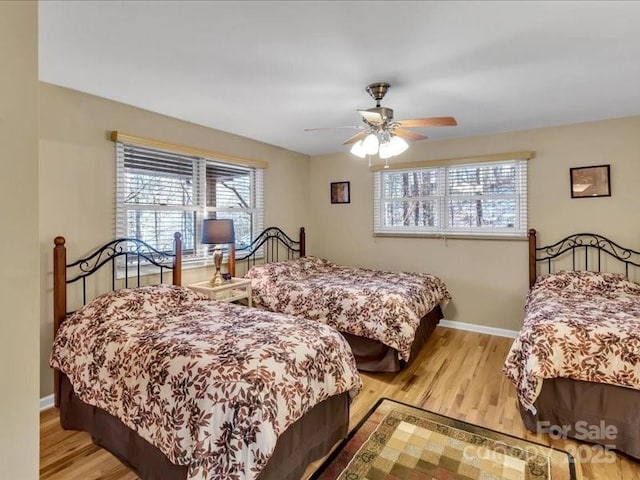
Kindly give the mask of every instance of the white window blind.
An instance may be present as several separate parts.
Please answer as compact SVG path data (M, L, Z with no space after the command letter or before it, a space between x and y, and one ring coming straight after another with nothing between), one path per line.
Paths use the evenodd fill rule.
M468 236L527 237L527 160L510 160L495 162L465 164L397 170L382 170L374 173L374 234L429 234L446 236L463 235Z
M199 262L210 259L209 250L212 246L199 244L203 218L230 219L234 221L237 249L246 246L263 228L263 169L236 165L199 157L195 157L116 142L116 231L117 237L130 237L142 240L161 251L173 251L173 233L182 232L184 258L185 262Z

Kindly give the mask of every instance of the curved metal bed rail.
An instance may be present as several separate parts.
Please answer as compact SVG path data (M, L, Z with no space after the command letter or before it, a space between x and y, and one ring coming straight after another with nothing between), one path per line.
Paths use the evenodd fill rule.
M286 254L286 259L290 259L295 258L296 254L301 257L305 256L306 252L305 240L306 236L304 227L301 227L299 233L299 240L295 240L288 236L283 230L278 227L273 226L265 228L247 247L236 250L235 262L247 260L247 268L255 264L259 253L266 263L280 260L280 256L281 248Z
M123 267L124 275L123 279L125 288L129 287L129 268L135 268L138 287L140 283L140 277L150 272L142 272L141 267L152 265L159 268L160 282L164 282L165 270L173 270L173 281L179 283L181 275L181 234L177 231L174 235L174 252L163 252L156 249L144 241L133 238L123 238L114 240L100 247L88 255L68 264L66 262L65 237L56 237L54 241L54 283L58 283L56 288L64 290L66 298L66 285L82 280L82 303L86 305L87 289L87 277L91 276L107 264L111 264L111 289L116 290L116 258L124 257L124 263ZM79 272L69 279L67 275L74 272ZM129 266L132 258L135 265ZM65 310L64 315L68 314Z
M137 258L137 265L139 270L141 259L161 269L161 277L163 268L172 269L175 256L173 253L159 251L147 243L141 240L133 238L121 238L108 243L103 246L88 256L66 265L66 268L78 267L81 273L72 278L67 280L67 283L73 283L92 274L103 266L109 262L114 262L117 257L125 256L125 272L128 273L127 270L129 257L133 257Z
M580 258L584 259L584 269L589 270L589 252L594 249L597 253L596 271L601 272L601 264L603 255L616 259L625 265L625 275L629 277L629 266L640 267L640 252L630 248L624 247L602 235L584 232L570 235L552 244L540 247L536 247L536 230L532 228L529 232L529 282L531 287L535 281L538 263L547 261L547 273L551 273L552 267L552 261L570 252L572 257L572 270L576 269L577 262ZM583 249L580 253L576 251Z

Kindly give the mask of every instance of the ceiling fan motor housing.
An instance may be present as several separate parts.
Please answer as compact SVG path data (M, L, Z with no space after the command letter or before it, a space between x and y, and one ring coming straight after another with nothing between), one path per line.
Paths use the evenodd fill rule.
M390 84L382 82L376 82L378 83L373 83L367 86L366 90L370 95L377 103L377 107L380 107L380 101L383 99L390 87Z
M378 125L390 122L393 118L393 111L392 109L380 106L380 102L386 94L390 87L390 84L382 82L369 84L365 89L376 102L376 107L368 109L366 111L376 115L366 116L365 114L365 120L371 125Z
M393 118L393 109L384 107L375 107L373 108L367 109L366 111L373 113L379 114L381 118L382 122L380 123L388 122L392 120ZM378 123L377 121L375 122L371 122L374 123Z

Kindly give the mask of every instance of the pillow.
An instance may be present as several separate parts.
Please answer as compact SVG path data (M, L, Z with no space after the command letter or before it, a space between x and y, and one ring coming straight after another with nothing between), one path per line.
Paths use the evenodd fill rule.
M116 290L99 296L77 311L75 315L92 318L99 318L103 321L114 319L137 317L167 313L191 306L193 302L205 300L205 296L185 287L163 284Z
M284 261L256 265L251 267L244 278L259 279L264 279L268 278L273 281L286 280L302 280L310 274L329 271L333 268L333 264L326 259L310 256L306 256Z
M301 269L308 270L326 269L332 266L332 263L328 260L322 258L311 256L304 256L306 257L301 257L294 260Z
M537 279L534 288L541 288L554 291L572 293L580 293L589 294L610 292L623 289L626 284L631 284L626 279L625 274L585 271L559 271Z

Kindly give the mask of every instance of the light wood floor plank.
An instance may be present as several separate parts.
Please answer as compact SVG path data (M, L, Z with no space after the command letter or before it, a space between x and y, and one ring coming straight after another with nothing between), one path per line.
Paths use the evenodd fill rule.
M421 353L409 367L397 374L363 374L364 389L351 405L350 428L354 427L380 397L391 398L435 412L535 442L584 453L589 446L574 441L556 440L546 436L539 437L526 430L518 413L515 388L500 372L511 343L511 339L438 327ZM40 426L41 435L40 478L50 480L133 480L137 477L108 452L92 444L90 436L83 432L63 431L59 425L57 410L53 409L41 413ZM583 478L593 480L629 480L640 479L640 464L622 455L615 455L614 463L586 463L582 465ZM318 460L308 468L304 478L309 476L322 461Z

